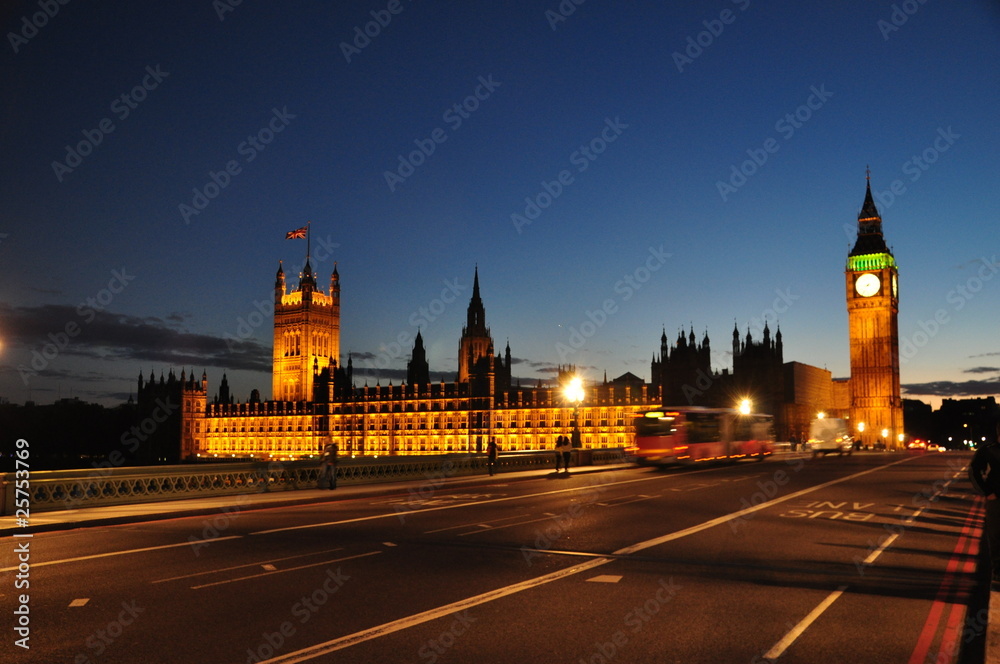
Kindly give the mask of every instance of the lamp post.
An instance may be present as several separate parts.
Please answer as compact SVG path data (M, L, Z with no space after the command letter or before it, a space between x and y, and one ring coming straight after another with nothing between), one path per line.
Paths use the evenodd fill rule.
M582 384L582 379L575 375L569 382L564 389L564 395L566 399L574 404L573 417L573 430L571 436L571 443L573 448L581 448L582 444L581 435L579 427L579 420L578 413L580 404L584 397L584 390Z
M862 447L864 444L864 438L863 434L865 430L865 423L860 421L857 425L858 434Z
M888 451L887 441L889 434L889 429L882 429L881 434L883 441L883 450Z

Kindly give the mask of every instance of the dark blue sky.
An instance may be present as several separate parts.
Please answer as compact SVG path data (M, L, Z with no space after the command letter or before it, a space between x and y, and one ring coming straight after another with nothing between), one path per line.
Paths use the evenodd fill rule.
M849 374L843 271L865 191L866 166L878 197L884 230L900 266L902 383L925 399L1000 393L998 202L1000 12L997 3L786 2L584 3L557 22L558 1L497 3L363 2L243 3L219 17L218 2L68 4L43 20L37 0L0 10L3 107L0 172L0 395L14 402L73 396L111 404L127 397L140 370L207 369L213 394L225 370L239 399L255 387L270 393L271 318L255 304L270 301L279 258L290 273L302 264L304 242L284 240L284 233L312 221L314 266L326 281L336 259L342 282L342 351L374 380L398 380L419 326L433 371L455 372L458 340L477 264L489 326L500 350L508 339L522 379L551 378L556 363L576 363L590 380L631 371L647 379L661 331L710 333L715 369L728 368L733 323L759 337L763 321L782 327L786 358ZM66 155L82 142L83 157Z

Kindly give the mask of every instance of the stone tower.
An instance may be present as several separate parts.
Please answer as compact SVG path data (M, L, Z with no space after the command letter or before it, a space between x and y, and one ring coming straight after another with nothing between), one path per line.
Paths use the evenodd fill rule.
M297 289L286 292L284 271L280 263L277 271L274 295L274 328L272 398L277 401L311 401L313 397L313 384L315 375L335 361L339 363L340 339L340 289L339 274L335 265L331 276L329 293L325 294L319 287L307 256Z
M898 330L898 277L895 259L883 236L882 220L873 200L869 181L862 209L858 216L857 239L847 259L845 283L849 325L851 378L850 382L851 400L850 416L855 436L866 446L885 444L889 449L900 448L899 435L903 433L903 419L900 389L899 337Z

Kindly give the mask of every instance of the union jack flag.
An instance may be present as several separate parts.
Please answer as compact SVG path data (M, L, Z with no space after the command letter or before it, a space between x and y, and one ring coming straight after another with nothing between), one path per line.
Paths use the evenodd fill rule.
M302 227L295 230L286 233L286 239L307 238L307 227Z

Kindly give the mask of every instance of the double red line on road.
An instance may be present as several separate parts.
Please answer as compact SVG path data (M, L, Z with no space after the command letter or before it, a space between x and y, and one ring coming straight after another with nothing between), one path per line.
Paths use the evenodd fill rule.
M937 656L932 661L938 664L952 663L958 653L963 632L962 626L966 612L967 598L963 596L960 585L961 579L975 571L982 531L982 524L985 512L985 500L981 497L977 497L968 514L952 555L947 564L945 574L908 664L926 664L933 641L943 622L945 626Z

